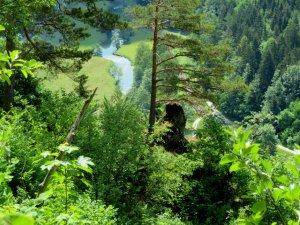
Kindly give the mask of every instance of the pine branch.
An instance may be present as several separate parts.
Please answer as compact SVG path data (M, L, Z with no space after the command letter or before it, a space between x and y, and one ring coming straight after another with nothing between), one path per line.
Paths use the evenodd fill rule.
M26 38L34 49L42 56L42 59L46 61L48 59L54 66L62 71L63 71L63 68L56 63L55 61L50 58L48 58L47 54L40 49L39 46L36 45L31 38L27 29L24 25L23 28L23 30Z

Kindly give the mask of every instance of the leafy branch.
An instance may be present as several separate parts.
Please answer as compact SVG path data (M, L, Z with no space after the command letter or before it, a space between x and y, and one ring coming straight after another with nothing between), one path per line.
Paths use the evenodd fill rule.
M282 146L278 146L278 149L293 155L295 162L283 166L288 172L292 172L298 182L294 182L294 179L290 179L287 175L276 174L276 168L271 161L267 159L263 159L259 152L260 151L259 144L253 143L249 140L252 131L244 131L240 128L233 132L227 132L233 137L234 141L233 149L231 153L227 154L221 159L220 164L231 164L229 171L232 172L237 172L243 170L249 174L254 183L250 189L251 192L246 197L254 200L250 216L237 219L238 224L252 224L259 225L267 213L274 213L279 220L271 224L285 224L294 225L298 224L299 218L297 222L294 218L296 218L295 212L297 212L297 216L299 217L300 182L300 175L299 171L300 165L300 157L298 154L299 151L292 151Z

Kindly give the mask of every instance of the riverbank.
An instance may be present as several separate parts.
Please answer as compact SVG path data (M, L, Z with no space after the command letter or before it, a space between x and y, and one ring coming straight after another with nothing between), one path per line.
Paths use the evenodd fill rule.
M112 70L110 71L112 76L113 75L116 79L120 79L118 81L118 86L119 86L122 93L125 94L131 89L133 82L133 67L130 60L122 56L116 55L115 53L117 49L112 43L108 48L101 48L102 54L102 58L109 60L111 60L114 64L116 73L120 73L121 74L116 75L112 74Z

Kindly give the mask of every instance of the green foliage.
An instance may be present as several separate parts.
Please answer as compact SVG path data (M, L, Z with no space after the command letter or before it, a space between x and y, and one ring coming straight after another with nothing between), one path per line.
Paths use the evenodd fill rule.
M154 225L184 225L187 223L185 223L181 220L175 215L171 215L173 214L169 211L167 211L162 214L160 214L155 218L153 218L145 220L145 224Z
M109 225L116 224L115 214L116 210L111 207L107 207L100 201L94 201L88 194L84 194L80 192L75 184L80 181L88 188L91 186L85 176L93 172L89 165L93 165L89 158L82 155L74 158L74 153L79 152L77 147L65 145L61 145L55 150L53 146L62 139L53 137L47 129L46 124L52 121L43 121L43 104L50 103L45 98L38 113L34 107L28 107L21 111L14 109L11 114L1 117L0 122L0 159L1 163L0 170L0 188L1 192L0 205L0 220L1 224L13 224L17 225L22 224L39 224L90 224ZM43 170L48 170L54 166L58 166L59 168L52 181L48 190L37 198L35 197L38 185L42 180L45 173L40 170L40 166ZM55 159L59 152L63 152L67 155L67 159L59 161ZM56 96L56 107L64 101L61 100L70 98ZM56 134L62 137L66 134L64 129L58 129ZM58 124L64 120L57 120L54 127L62 127ZM70 100L68 106L72 107ZM68 105L65 101L63 106ZM48 99L51 99L49 94Z
M9 183L12 193L21 200L24 197L33 197L43 176L40 172L40 166L46 161L39 155L46 151L53 153L57 146L62 143L79 109L78 107L80 102L78 98L72 95L66 95L62 96L56 95L52 95L47 92L41 100L39 108L27 105L25 109L14 108L11 113L1 117L0 121L1 139L1 160L3 160L4 172L6 167L8 169L11 162L16 164L11 172L12 178ZM68 105L68 111L65 110L66 105Z
M160 6L156 1L129 1L124 3L120 0L106 6L93 0L80 0L64 1L73 7L60 2L37 0L26 2L3 0L1 4L0 23L5 25L4 38L0 40L1 52L6 46L9 53L0 54L0 71L1 88L9 82L17 88L15 107L7 114L1 114L0 121L0 223L16 225L22 224L98 224L102 225L125 224L159 224L163 225L206 224L298 224L300 191L299 152L280 147L285 153L275 152L275 146L279 141L291 148L300 141L299 63L299 13L300 5L298 1L252 1L248 0L204 1L162 1ZM30 58L41 59L58 68L79 70L82 62L90 57L91 51L78 51L80 40L88 35L77 19L105 29L116 23L117 17L103 11L97 11L96 6L104 6L111 9L115 6L134 5L135 2L142 3L131 11L144 17L135 25L153 27L153 18L159 18L158 51L154 54L157 58L159 99L192 100L198 108L199 99L214 97L221 84L225 90L233 88L235 92L222 94L220 108L224 113L234 119L243 120L242 124L254 132L240 130L226 133L223 126L212 117L203 117L196 135L192 137L187 153L177 154L166 151L150 140L161 140L167 128L162 126L147 138L145 115L136 106L146 111L149 107L151 83L151 56L149 46L134 44L134 48L129 51L135 64L135 76L134 87L129 96L132 101L118 95L104 101L101 107L92 104L76 136L74 146L62 144L83 99L74 94L41 92L38 98L32 95L32 85L24 85L21 78L30 84L33 70L41 65L33 60L22 60ZM54 166L59 166L46 192L36 198L36 194L46 172ZM81 97L87 97L85 76L78 78L77 91ZM226 59L231 59L237 70L222 83L220 79L229 69ZM89 82L96 86L95 79L104 79L89 71L81 71L89 76ZM98 58L88 63L92 67L105 63ZM217 31L210 35L211 27L206 24L213 21ZM217 43L231 43L233 51L229 53L227 47ZM68 156L61 160L54 159L60 152ZM244 86L244 79L249 86L241 92L240 86ZM233 136L233 141L229 140L228 133ZM162 7L155 13L155 6ZM24 98L23 93L28 93L28 99ZM62 34L60 39L57 30ZM23 51L12 51L16 48Z
M12 214L8 216L4 216L0 218L0 223L4 225L8 224L11 225L25 225L23 224L30 225L34 225L34 220L30 217L25 215L19 214Z
M288 107L292 101L298 100L300 97L299 87L300 83L300 65L295 65L293 66L288 66L284 72L280 71L277 71L273 80L272 85L268 89L265 96L264 109L269 110L277 115L281 111Z
M214 90L221 90L224 75L231 70L231 65L227 63L226 56L229 50L228 46L224 44L212 44L210 40L210 33L212 26L205 19L205 15L200 13L199 8L201 1L195 0L180 0L175 2L169 0L165 1L149 1L146 6L138 5L129 9L129 15L133 17L131 24L133 28L143 28L150 29L153 35L151 79L151 89L149 121L149 131L152 132L155 121L155 117L156 103L161 101L182 102L192 105L197 105L202 100L208 99L213 101L216 97Z
M34 75L32 71L34 69L38 68L42 66L43 65L35 60L31 60L27 61L20 59L19 54L20 56L20 52L16 50L13 51L8 53L0 53L0 81L4 81L8 83L9 84L11 83L10 78L14 73L16 73L21 72L26 79L29 75L33 76Z
M288 157L283 158L279 155L274 158L264 159L259 153L260 149L258 144L252 143L249 139L252 131L243 131L241 127L237 130L230 133L234 140L233 149L231 153L225 155L220 162L220 164L231 164L229 171L232 172L237 172L244 171L251 176L251 180L248 186L248 194L243 197L252 200L251 207L247 209L237 218L233 224L297 224L298 216L300 189L299 182L299 172L297 168L299 165L299 157L297 151L293 152L282 147L284 151L295 154L295 157Z
M294 144L298 144L300 140L300 101L295 101L290 104L290 107L280 112L278 116L277 115L278 124L277 128L280 134L280 136L282 143L286 144L289 146L293 147Z
M145 76L145 72L146 70L151 68L151 52L149 46L144 43L140 43L138 47L135 60L134 61L134 84L133 84L135 87L139 87L141 84Z
M143 199L144 187L147 175L146 165L145 163L147 152L144 133L145 127L144 116L129 100L117 95L110 99L106 99L102 105L101 110L98 116L88 115L85 121L83 121L83 126L87 125L79 134L82 140L76 140L77 145L81 147L84 152L90 157L95 164L91 180L93 195L96 199L101 199L107 204L111 204L119 209L120 214L124 217L129 217L135 214L134 210L139 200Z
M222 94L221 108L224 113L231 118L240 120L244 117L250 115L252 111L257 112L261 110L261 106L275 114L285 109L291 102L297 99L297 91L299 86L295 77L298 69L291 67L296 67L299 62L299 29L296 29L299 23L299 4L294 1L276 1L270 2L264 1L238 1L234 0L224 1L219 4L211 0L207 0L203 2L207 8L205 10L217 16L219 23L218 28L222 30L227 36L232 36L232 47L237 50L232 54L240 61L236 68L238 74L243 75L250 88L247 94L239 91L233 94ZM220 35L216 40L223 40L224 36Z
M235 210L241 204L237 199L244 193L244 189L246 176L233 176L228 172L228 168L219 165L219 162L223 154L227 153L231 147L231 143L228 139L228 134L223 130L223 126L211 116L207 116L202 119L196 132L198 139L190 145L190 150L187 157L198 163L197 167L194 171L192 176L187 180L190 186L190 191L176 207L176 211L180 212L181 218L186 218L194 224L224 224L226 220L229 209Z
M90 91L88 91L86 85L88 78L88 76L84 74L82 74L75 78L75 80L77 84L75 88L75 92L81 97L86 98L90 95Z
M159 147L155 147L153 150L153 153L150 159L150 172L147 190L151 195L151 200L155 202L157 206L171 206L176 207L176 203L177 204L191 191L191 187L188 181L187 177L190 177L195 169L201 164L201 161L194 161L190 159L185 155L175 155Z
M134 85L128 94L128 96L141 110L145 110L145 111L150 109L150 102L151 82L151 78L150 73L151 75L151 69L147 68L143 69L145 70L136 69L139 70L135 73L135 78L140 79L136 77L137 76L142 76L140 81L134 81L136 82L140 82L140 84L138 85ZM137 64L135 67L136 68L137 67L138 68ZM138 73L143 72L140 74Z
M279 143L279 140L276 128L276 117L271 113L267 113L266 111L262 111L258 113L252 113L252 115L250 116L245 117L243 123L247 128L248 130L252 130L251 138L252 138L254 142L256 142L260 144L261 148L265 150L264 154L269 155L269 154L274 155L275 146Z

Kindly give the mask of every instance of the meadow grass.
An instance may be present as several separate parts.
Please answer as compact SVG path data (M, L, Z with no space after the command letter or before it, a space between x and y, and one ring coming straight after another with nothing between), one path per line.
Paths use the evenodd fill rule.
M138 46L142 43L146 43L150 47L152 46L152 42L150 41L151 35L152 34L147 31L143 30L137 30L139 31L135 31L134 35L130 40L130 42L131 43L122 45L115 53L117 55L119 55L127 58L133 63L134 63L137 52Z
M116 81L111 75L109 71L113 64L113 62L109 60L98 57L92 57L92 59L86 62L83 66L82 70L77 73L79 75L84 74L88 76L87 87L90 91L97 87L98 87L98 90L94 100L98 101L102 101L106 97L112 96L116 89ZM139 30L135 31L134 35L131 39L131 43L127 45L123 45L115 54L128 58L132 62L134 62L139 44L144 43L148 44L151 48L150 33L143 30ZM74 81L75 75L68 75L63 73L59 73L56 77L51 78L47 78L42 81L42 87L49 90L54 91L58 91L63 90L68 93L73 92L77 82ZM106 35L102 33L91 27L89 27L88 30L92 36L80 42L80 49L90 49L98 47L100 43L106 41ZM42 71L39 73L41 77L46 77L46 71ZM84 25L79 22L77 21L78 25ZM54 75L49 75L50 77Z
M102 101L106 95L106 97L112 96L116 89L115 83L116 83L114 78L110 75L109 70L113 64L111 61L98 57L94 57L84 64L82 70L78 73L79 75L84 74L88 76L87 86L88 90L92 90L98 87L98 90L95 97L95 101ZM72 79L74 79L73 75L68 75L63 73L59 73L56 77L50 78L45 79L42 83L42 87L49 90L54 91L58 91L63 90L69 93L73 91L77 83ZM45 77L45 72L44 75L40 75Z

